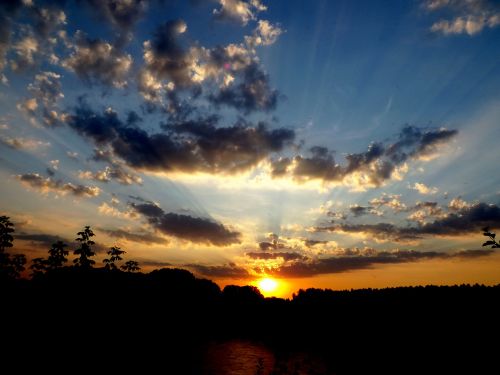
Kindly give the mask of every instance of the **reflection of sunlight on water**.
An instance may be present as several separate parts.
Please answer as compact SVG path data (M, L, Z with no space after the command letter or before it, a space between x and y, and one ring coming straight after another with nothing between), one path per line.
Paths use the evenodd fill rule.
M211 343L206 350L203 367L203 375L210 375L309 375L325 375L329 374L323 361L318 357L310 353L300 352L290 353L285 356L278 356L269 348L264 345L250 341L240 340L233 340L223 342Z
M204 374L209 375L266 375L270 374L274 366L275 359L273 353L263 345L241 340L235 340L219 343L214 343L209 346L206 352L205 365ZM259 374L259 360L261 361L263 369Z

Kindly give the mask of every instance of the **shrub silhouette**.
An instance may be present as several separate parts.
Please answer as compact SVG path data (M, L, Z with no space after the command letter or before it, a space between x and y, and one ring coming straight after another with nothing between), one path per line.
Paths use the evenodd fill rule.
M117 266L116 266L115 262L120 261L124 258L121 257L122 254L127 253L118 247L113 245L107 253L110 257L108 260L108 258L103 260L103 261L105 265L105 269L112 270L117 270Z
M74 260L75 265L85 269L93 268L92 267L96 262L89 257L95 256L95 252L92 250L92 246L96 243L90 239L95 235L91 229L90 226L85 226L84 230L77 233L78 237L76 241L80 242L80 246L74 252L74 254L80 256Z
M140 270L139 263L136 261L130 260L120 267L121 268L126 272L135 272Z
M31 262L33 263L29 267L32 271L31 275L33 279L34 278L39 276L43 274L47 271L48 267L48 263L47 259L39 257L37 258L33 258Z

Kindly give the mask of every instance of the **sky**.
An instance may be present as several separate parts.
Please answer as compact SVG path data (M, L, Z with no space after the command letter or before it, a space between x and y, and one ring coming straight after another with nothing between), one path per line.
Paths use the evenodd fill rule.
M144 272L161 267L181 267L223 285L256 283L265 276L279 281L277 295L288 296L294 291L311 287L340 289L435 284L500 283L500 255L483 245L482 227L500 228L500 147L500 2L484 0L361 1L237 0L94 0L60 1L13 0L0 3L0 211L16 224L15 249L31 258L45 255L52 242L61 239L73 244L77 232L89 224L96 234L97 263L101 262L110 246L121 246L128 259L138 260Z

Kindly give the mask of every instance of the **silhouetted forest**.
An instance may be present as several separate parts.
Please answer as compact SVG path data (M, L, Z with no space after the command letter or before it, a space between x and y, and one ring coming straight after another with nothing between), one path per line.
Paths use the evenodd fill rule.
M227 286L222 290L213 281L197 278L187 270L167 268L141 274L138 262L131 260L124 262L125 252L117 247L110 248L103 267L95 267L91 227L86 227L76 235L79 246L74 251L73 265L68 265L70 252L66 244L58 241L48 251L47 258L34 258L29 266L32 276L29 280L19 277L26 267L26 257L12 253L14 228L8 217L0 217L1 307L3 366L11 362L19 369L26 361L39 369L76 371L86 369L138 371L144 373L156 372L170 374L203 374L201 361L206 347L210 342L241 338L264 343L273 349L278 357L292 356L298 351L313 352L325 361L328 374L387 373L452 373L469 369L472 373L498 373L499 314L500 286L473 285L409 287L339 291L316 289L299 290L291 299L264 298L258 289L252 286ZM485 229L486 246L499 247L494 234ZM263 364L259 362L256 373L264 374ZM276 369L273 374L284 374Z

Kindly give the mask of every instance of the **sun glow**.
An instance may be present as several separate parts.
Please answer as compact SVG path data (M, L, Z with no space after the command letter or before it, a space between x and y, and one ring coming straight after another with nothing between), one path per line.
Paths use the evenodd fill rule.
M278 282L276 280L269 278L264 278L259 281L258 284L259 289L266 295L273 294L276 290L278 286Z

